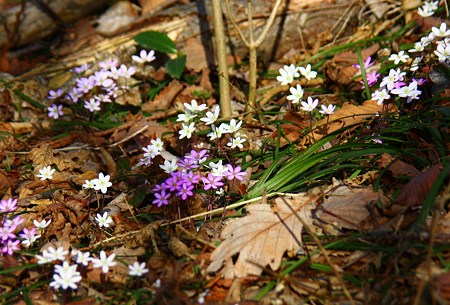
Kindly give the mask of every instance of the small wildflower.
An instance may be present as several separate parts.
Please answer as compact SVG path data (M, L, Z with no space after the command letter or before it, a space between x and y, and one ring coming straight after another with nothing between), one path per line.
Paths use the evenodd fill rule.
M164 165L159 165L161 169L163 169L166 173L170 173L176 171L178 167L178 160L179 159L175 158L171 161L165 160L164 163Z
M95 180L94 182L95 179L91 180L85 180L85 182L82 186L83 189L94 189L95 187L95 182L94 184Z
M179 132L180 136L179 135L179 139L183 139L185 136L188 140L189 139L191 138L193 133L194 133L196 129L195 124L196 123L192 122L188 125L182 123L182 128Z
M238 136L235 137L230 139L230 142L227 143L227 147L228 146L232 149L236 148L237 147L241 149L243 148L243 143L247 140L244 138L242 138Z
M299 69L292 64L288 66L286 65L285 64L284 68L280 68L279 71L280 75L276 78L281 84L282 85L286 85L292 83L295 77L299 77L300 75L298 71L298 70Z
M365 70L366 70L375 63L373 62L371 62L371 56L370 56L366 58L367 59L363 61L363 65ZM359 64L355 64L351 66L358 68L360 71L361 69Z
M150 50L148 53L144 50L141 50L140 52L140 56L132 55L132 60L140 64L150 63L156 59L154 50Z
M102 272L104 273L108 273L109 272L109 268L115 266L116 264L115 260L114 262L115 256L115 254L114 253L109 256L106 255L105 251L102 250L100 253L100 258L93 258L91 259L94 268L102 268Z
M63 107L62 105L51 104L53 105L47 108L48 112L48 116L54 119L57 119L65 113L62 111Z
M55 272L53 276L53 281L49 284L51 288L59 289L61 288L65 290L70 288L74 290L78 288L78 284L82 278L79 272L76 271L77 265L71 265L66 261L61 265L55 265Z
M234 119L231 119L229 123L229 124L222 123L223 127L222 129L224 132L225 133L233 133L238 131L241 127L243 122L242 121L238 121Z
M13 255L14 251L21 249L19 247L20 240L13 240L9 239L4 245L1 251L3 253L7 255Z
M50 90L48 93L48 97L46 97L50 100L58 99L60 97L64 94L64 91L61 89L59 89L55 91L54 90Z
M240 166L233 167L233 166L229 164L227 165L227 169L224 173L228 180L236 179L240 181L242 181L244 176L247 174L246 172L242 171Z
M222 177L216 177L210 173L206 176L208 177L202 177L202 180L205 185L204 188L204 190L212 189L216 189L219 187L223 186L223 182L221 181Z
M102 215L98 213L96 214L95 221L98 223L99 227L105 227L105 228L109 227L111 223L115 223L114 222L110 216L109 216L107 212L104 212L103 215Z
M15 211L17 208L17 201L19 200L10 198L9 199L0 201L0 213L6 213Z
M37 234L37 232L36 228L33 228L29 230L27 228L23 228L23 233L19 234L19 238L20 237L24 239L21 243L28 247L36 241L41 235Z
M384 100L386 100L390 98L390 96L387 91L386 89L380 89L382 90L377 90L373 93L372 94L371 100L377 100L378 105L380 105L382 104Z
M293 104L295 104L299 103L303 96L304 92L300 84L299 84L295 87L291 87L290 89L291 95L289 95L286 97L287 99L292 101Z
M40 222L36 220L33 220L34 226L35 224L36 229L41 230L46 229L44 228L48 227L51 222L51 219L50 219L47 221L44 219Z
M186 110L187 111L194 114L201 112L207 109L208 108L206 104L202 104L198 105L197 101L194 99L192 99L190 104L186 103L183 104Z
M399 64L401 62L407 63L406 62L409 57L406 53L405 55L405 51L401 50L398 54L391 54L388 60L393 61L394 61L394 64Z
M331 104L327 106L323 105L321 105L322 110L318 110L320 111L318 112L326 115L330 115L333 114L336 106Z
M156 205L158 206L156 207L162 207L160 206L165 205L167 206L169 204L170 194L165 191L166 190L161 190L159 193L155 192L154 195L155 195L155 199L151 202Z
M302 101L301 104L302 105L301 109L305 111L312 112L318 105L318 99L313 100L312 97L308 97L307 102Z
M138 276L138 277L143 275L149 271L150 270L146 268L146 264L144 263L134 262L133 265L129 265L129 275L132 276Z
M220 112L220 108L218 105L212 110L214 111L209 111L206 113L206 117L200 118L200 122L201 121L205 122L205 125L209 125L214 124L217 120L219 116Z
M86 100L84 104L84 108L88 109L91 112L99 111L101 110L100 103L101 105L100 101L97 100L93 98L92 98L88 101Z
M53 169L49 166L46 166L39 170L39 174L35 176L38 177L39 177L41 181L49 179L50 181L52 178L52 176L55 171L55 169Z
M301 67L298 68L300 72L306 79L310 80L316 78L317 74L317 72L311 70L311 65L309 64L305 67L307 68Z
M438 37L445 37L450 35L450 30L447 30L447 26L445 22L442 22L439 28L433 27L432 26L432 30L431 28L433 34Z
M109 180L110 180L110 176L108 175L104 175L103 173L99 173L99 175L98 179L95 179L93 180L94 184L94 189L98 191L99 189L104 195L107 191L107 188L113 185L112 184Z

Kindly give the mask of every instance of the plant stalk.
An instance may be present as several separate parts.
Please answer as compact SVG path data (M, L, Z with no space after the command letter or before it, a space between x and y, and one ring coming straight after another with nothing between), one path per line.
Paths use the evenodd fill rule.
M221 1L219 0L212 0L213 19L214 25L214 32L216 43L216 54L218 63L219 79L219 89L221 113L222 117L227 119L231 117L232 113L231 104L229 84L229 78L227 61L226 54L227 53L222 14Z

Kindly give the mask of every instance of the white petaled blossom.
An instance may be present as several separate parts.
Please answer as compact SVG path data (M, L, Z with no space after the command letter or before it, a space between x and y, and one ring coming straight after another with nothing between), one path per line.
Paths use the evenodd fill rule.
M110 224L114 223L114 222L110 216L109 216L107 212L104 212L103 215L102 215L98 213L96 214L95 221L98 223L99 227L104 227L106 228L110 226Z
M52 169L51 166L46 166L39 170L39 174L35 176L38 177L42 180L52 179L52 176L55 171L55 169Z
M206 135L208 136L206 137L210 138L211 141L216 139L220 139L221 138L223 134L227 132L227 130L225 130L225 124L222 123L219 127L216 127L213 123L211 126L212 131Z
M439 44L434 52L438 57L439 62L445 62L449 60L450 60L450 44L446 44L440 43L442 44Z
M53 280L50 284L50 287L57 289L61 288L65 290L70 288L71 289L78 289L78 284L82 278L79 272L76 271L77 265L69 265L69 263L65 261L62 265L55 265L55 272L53 276Z
M52 262L57 260L64 261L68 252L68 251L63 249L63 247L59 247L56 249L51 246L42 251L42 256L40 255L35 255L38 260L38 264L44 264Z
M413 49L409 49L408 52L412 53L416 52L420 52L424 51L425 47L425 45L421 42L416 42L414 43L414 47Z
M311 65L309 64L305 67L307 68L301 67L299 67L300 72L306 79L310 80L316 78L317 74L317 72L311 70Z
M229 123L229 124L222 123L221 126L223 125L222 131L223 129L224 131L224 133L233 133L239 131L241 127L242 123L242 121L238 121L234 119L231 119Z
M80 265L88 266L90 260L91 260L89 252L83 252L76 249L73 249L71 252L72 259L76 261L77 264L82 264Z
M403 72L401 72L400 69L394 70L395 69L391 69L388 76L384 77L381 83L380 82L380 87L382 87L386 86L388 90L392 90L394 88L395 84L397 81L401 81L403 80L403 76L407 73Z
M300 84L299 84L295 87L291 87L290 89L291 95L289 95L286 97L287 99L292 101L293 104L295 104L299 103L303 96L304 92Z
M164 172L169 173L176 171L178 167L178 162L177 158L175 158L171 161L167 160L164 161L164 165L159 165L162 170L163 168Z
M191 122L189 125L182 123L182 128L179 132L180 136L179 135L179 139L183 139L185 136L188 140L189 139L191 138L193 133L194 133L196 129L195 124L195 122Z
M214 124L217 120L219 116L220 112L220 107L217 105L212 111L208 111L206 114L206 117L200 118L200 122L201 121L205 123L205 125L209 125Z
M331 104L327 106L323 105L321 105L321 110L319 110L319 114L320 113L327 115L330 115L335 112L334 111L336 106Z
M247 140L244 138L242 138L238 136L234 137L236 138L232 138L231 137L230 142L227 143L227 147L228 146L233 149L237 147L242 149L243 147L243 143Z
M309 96L307 99L307 102L302 101L301 104L301 109L305 111L312 112L318 105L318 99L313 100L313 98Z
M133 265L129 265L129 275L132 276L141 276L148 272L150 270L146 268L146 264L144 263L134 262Z
M148 145L148 146L143 148L144 153L143 157L146 158L152 159L158 155L160 154L160 153L157 148L153 145Z
M164 144L160 138L156 138L155 140L151 140L151 146L155 147L154 148L157 152L161 152L163 149Z
M51 219L47 221L45 219L40 222L36 220L33 220L33 222L35 226L38 230L42 230L46 228L51 222Z
M220 164L217 164L213 167L211 167L211 172L213 176L219 177L223 177L224 175L224 173L227 169L222 163L221 161ZM212 161L210 164L211 165Z
M100 103L101 105L100 101L96 100L93 98L92 98L88 101L86 100L84 104L84 108L88 109L91 112L99 111L101 110Z
M108 175L104 175L103 173L99 173L99 175L98 179L94 179L93 181L94 185L94 190L100 190L104 195L107 191L107 188L113 185L112 184L109 180L110 180L110 176Z
M101 268L103 273L108 273L110 267L116 266L116 262L114 261L115 257L114 253L109 256L106 255L105 251L102 250L100 253L99 258L91 258L91 262L93 263L93 267L96 268Z
M85 182L82 186L82 188L87 189L94 189L95 187L95 185L94 180L85 180Z
M432 32L435 36L440 37L445 37L450 35L450 30L447 30L447 26L445 22L442 22L439 28L433 27L432 28Z
M276 78L281 84L282 85L286 85L292 83L295 77L299 77L300 75L298 71L298 70L299 69L292 64L288 66L286 65L285 64L284 68L280 68L279 71L280 75Z
M391 90L391 93L394 94L398 95L401 97L407 97L407 101L408 103L412 101L414 99L418 99L421 93L421 91L416 89L418 84L416 81L412 81L408 86L405 86Z
M421 62L423 58L424 57L416 57L412 63L411 64L410 71L414 71L418 70L419 66L419 65Z
M393 61L394 61L394 64L399 64L401 62L407 63L406 62L409 57L406 53L405 55L405 51L401 50L398 54L391 54L388 60Z
M377 90L373 93L372 94L371 100L377 100L378 105L380 105L382 104L384 100L386 100L390 98L390 96L387 91L386 89L380 89L382 90Z
M150 50L148 53L144 50L141 50L140 52L140 56L132 55L132 60L140 64L150 63L156 59L154 50Z
M207 109L209 107L205 104L202 104L198 105L197 101L194 99L192 99L190 104L186 103L183 104L186 110L187 111L188 111L195 114L203 111Z
M192 113L188 111L187 111L184 113L180 114L179 113L176 121L178 122L182 122L187 123L193 119L193 118L197 117L197 115Z
M419 7L417 12L418 12L419 15L423 17L429 17L433 15L434 15L434 10L430 10L430 9L424 6L423 7Z

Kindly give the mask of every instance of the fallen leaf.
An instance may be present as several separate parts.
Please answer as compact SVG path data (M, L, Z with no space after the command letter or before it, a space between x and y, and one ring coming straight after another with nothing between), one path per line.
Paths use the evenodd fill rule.
M400 205L409 207L416 206L422 204L426 196L433 185L439 174L442 169L442 164L435 164L426 171L418 176L412 178L404 187L394 202Z
M172 103L173 99L183 90L183 86L178 80L174 80L168 85L155 97L153 101L149 101L142 104L142 110L151 113L152 111L163 110L168 109Z
M209 272L215 272L219 270L226 261L230 263L233 256L238 254L239 256L234 266L234 276L242 278L251 275L260 275L264 267L268 265L274 270L278 269L283 255L286 251L297 253L302 248L301 235L304 224L296 217L301 217L305 223L311 223L311 213L312 205L308 205L309 201L309 197L297 197L293 199L284 198L289 201L289 206L283 202L279 202L272 206L265 204L254 204L247 207L248 215L242 218L231 220L222 231L221 236L224 240L220 246L214 250L211 256L212 261L207 270Z
M404 162L400 160L395 159L387 153L383 153L380 158L375 161L379 164L380 164L381 168L387 168L391 172L394 177L402 175L407 176L413 177L417 176L421 174L421 172L415 168L415 167Z

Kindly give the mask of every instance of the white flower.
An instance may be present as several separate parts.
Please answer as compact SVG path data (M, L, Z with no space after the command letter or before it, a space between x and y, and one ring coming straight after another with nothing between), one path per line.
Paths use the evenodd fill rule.
M447 45L441 44L439 44L434 52L438 57L439 62L444 62L450 59L450 44L445 44Z
M109 182L110 178L109 174L105 176L103 173L99 173L99 178L93 180L94 184L94 189L98 191L99 189L104 195L107 191L107 188L111 186L113 185L111 184L113 183Z
M61 105L52 104L52 106L48 107L47 110L49 111L48 116L52 118L57 119L64 114L62 110L63 106Z
M424 6L423 7L419 7L418 10L418 14L423 17L428 17L433 15L434 14L434 10L430 10L430 9Z
M177 122L182 122L187 123L193 119L193 118L197 117L197 115L192 113L188 111L185 112L187 113L178 114Z
M55 265L55 273L53 276L53 280L50 284L50 287L57 289L61 288L66 289L70 288L73 289L77 289L77 284L81 281L82 277L78 271L76 271L77 265L69 265L69 263L65 261L62 265Z
M190 139L192 135L195 131L196 130L195 123L196 122L192 122L188 125L182 123L182 128L179 132L180 136L179 135L179 139L181 139L185 137L188 139Z
M144 263L134 262L133 265L129 265L129 275L132 276L141 276L149 271L150 270L146 268L146 264Z
M52 179L52 176L55 171L55 169L52 169L51 166L46 166L39 170L39 174L35 176L38 177L42 180Z
M77 264L81 264L85 266L88 266L90 260L91 260L89 252L83 252L76 249L73 249L71 252L72 259L74 259L75 260Z
M33 222L35 226L38 230L42 230L46 228L51 222L51 219L47 221L45 221L45 219L40 222L36 220L33 220Z
M104 273L108 273L110 267L112 267L116 265L116 262L114 262L115 256L115 254L114 253L107 257L105 251L102 250L100 253L100 258L91 258L91 262L93 263L93 267L96 268L102 268L102 272Z
M310 80L316 78L317 74L317 72L313 71L311 71L311 65L309 64L305 67L307 68L299 67L300 72L306 79Z
M148 146L143 148L144 153L143 156L143 157L148 159L150 160L154 158L155 157L161 153L157 150L159 149L153 145L148 145Z
M381 83L380 82L380 87L382 87L386 86L388 90L392 90L393 89L395 84L397 81L401 81L403 80L403 76L407 73L403 72L401 72L400 69L394 70L395 69L391 69L388 76L384 77Z
M405 86L391 90L391 93L394 94L398 95L401 97L408 97L407 101L408 103L412 101L414 99L418 99L421 92L422 91L418 90L417 89L418 82L414 81L407 86Z
M330 115L335 112L334 111L336 106L331 104L329 105L328 106L328 107L324 105L321 105L322 110L318 110L320 111L318 112L326 115Z
M246 140L245 138L242 138L238 136L234 137L236 138L232 138L231 137L230 142L227 143L227 147L228 146L233 149L237 147L242 149L243 147L242 143L243 144Z
M98 223L99 227L105 227L105 228L109 227L111 223L114 223L112 219L108 214L107 212L104 212L103 215L102 215L98 213L96 215L95 221Z
M425 1L425 4L424 2L423 7L429 10L430 10L434 11L438 9L438 2L440 1Z
M93 98L92 98L88 101L86 100L84 104L84 108L88 109L91 112L93 112L101 110L100 105L101 104L100 101L96 100Z
M218 177L222 177L224 176L224 172L228 169L223 165L222 166L222 161L220 161L216 164L215 164L212 162L210 163L211 171L212 175ZM215 166L211 166L213 163L214 165Z
M292 101L293 104L295 104L299 103L303 96L304 92L300 84L299 84L295 87L291 87L290 89L291 95L289 95L288 94L287 99Z
M435 27L432 27L432 32L435 36L440 37L445 37L450 35L450 30L447 30L447 27L445 22L444 22L440 25L439 29Z
M318 99L313 100L312 97L309 96L307 99L307 102L302 101L301 104L302 105L301 109L305 111L312 112L318 105Z
M93 189L95 188L95 184L94 181L95 179L92 180L85 180L85 182L82 186L82 188L87 189Z
M191 99L191 104L185 103L183 104L186 110L187 111L195 114L203 111L207 109L208 108L206 104L197 105L199 104L197 102L194 98L192 101Z
M141 50L140 52L140 56L132 55L132 60L140 64L150 63L151 62L157 58L154 56L155 52L154 50L150 50L148 53L144 50Z
M412 63L411 64L410 71L414 71L418 70L420 62L422 61L422 57L416 57Z
M397 54L391 54L388 60L393 61L394 61L394 64L399 64L401 62L406 62L409 57L410 56L404 53L406 52L402 50Z
M221 124L221 128L223 133L232 133L236 132L241 128L242 122L242 121L237 122L237 120L233 119L231 119L229 124L223 123Z
M420 52L424 51L425 45L421 42L415 42L414 44L414 48L407 51L412 53L416 52Z
M278 80L281 84L282 85L286 85L292 83L295 77L299 77L301 75L296 71L299 69L292 64L289 66L285 65L284 68L280 68L279 70L280 76L277 76L277 82Z
M36 254L36 258L38 258L38 264L45 264L57 260L64 261L68 252L68 251L63 249L63 247L59 247L56 249L51 246L42 251L42 256Z
M201 121L205 122L206 125L210 125L216 122L219 116L220 112L220 108L218 105L212 110L214 111L209 111L206 113L206 117L200 118Z
M164 144L160 138L156 138L155 140L151 140L151 144L157 152L161 152L163 150L163 146Z
M164 172L169 173L176 171L178 167L177 162L178 162L177 158L174 158L171 162L167 160L164 161L164 165L159 165L161 169L165 170L164 171Z
M371 100L377 100L378 105L380 105L382 104L384 100L386 100L390 98L390 96L385 88L380 90L376 90L373 94L372 92L372 96Z

